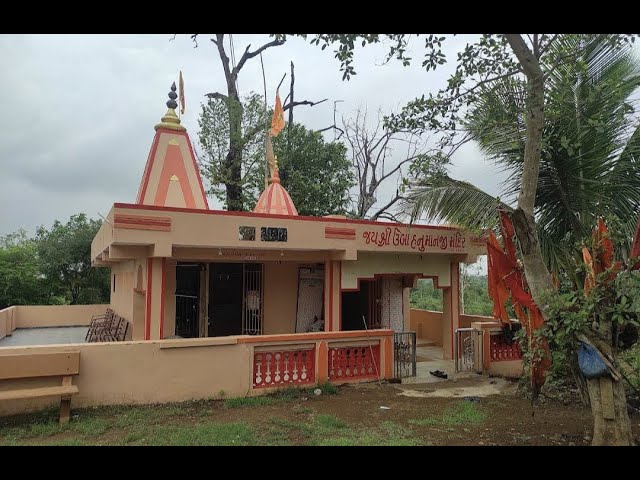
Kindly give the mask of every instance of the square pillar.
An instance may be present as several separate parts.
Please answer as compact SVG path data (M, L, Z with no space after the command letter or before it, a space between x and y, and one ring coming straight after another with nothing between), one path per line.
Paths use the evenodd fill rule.
M450 266L450 287L443 289L443 310L442 333L443 359L452 359L454 351L454 333L455 329L459 328L460 323L459 319L460 311L460 285L459 281L460 277L459 262L452 262Z
M341 325L341 261L326 260L325 264L324 283L324 313L325 331L341 331Z
M147 279L144 340L156 340L164 337L164 323L165 301L166 279L166 258L147 258Z

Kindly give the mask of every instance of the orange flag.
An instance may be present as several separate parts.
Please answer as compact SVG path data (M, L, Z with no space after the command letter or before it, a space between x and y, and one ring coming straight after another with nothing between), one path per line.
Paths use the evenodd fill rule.
M184 87L184 83L182 75L182 73L180 70L179 79L179 99L181 111L181 114L184 114L185 110L185 104Z
M277 91L276 98L276 102L273 115L272 122L272 126L269 132L270 136L274 137L278 135L281 130L283 129L285 124L283 107L278 93Z

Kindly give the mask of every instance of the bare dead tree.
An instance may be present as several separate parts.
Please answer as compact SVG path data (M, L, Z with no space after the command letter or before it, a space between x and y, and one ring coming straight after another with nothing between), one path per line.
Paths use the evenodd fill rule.
M218 54L222 64L227 87L227 93L213 92L206 95L208 97L223 100L227 104L230 139L228 152L224 166L229 175L225 180L226 202L228 210L240 211L244 209L242 198L242 148L243 144L242 123L242 107L237 86L238 75L248 60L260 55L264 51L270 48L284 44L285 40L276 39L264 44L251 52L251 44L248 45L237 64L233 64L227 53L224 43L225 34L217 34L209 40L217 47ZM198 33L191 36L196 46Z
M367 112L359 108L354 119L348 120L342 119L344 133L350 152L357 180L357 191L354 201L354 208L357 218L366 218L374 220L386 218L397 222L397 217L392 211L393 207L403 198L401 186L408 173L412 162L425 156L428 151L420 136L401 131L392 131L385 127L382 112L379 111L376 125L372 128L367 127ZM395 193L379 202L382 188L396 181Z
M275 39L264 44L252 51L250 43L246 48L239 61L235 65L233 51L230 59L224 44L225 34L216 34L214 38L209 39L216 47L224 72L227 88L227 93L213 92L205 95L209 98L222 100L227 104L230 139L229 144L229 151L226 157L224 165L225 169L228 173L225 183L227 209L238 211L244 210L242 190L242 160L244 139L255 132L250 132L243 135L242 128L242 106L238 90L238 75L248 60L261 55L264 51L272 47L280 46L285 43L285 39ZM294 65L291 61L291 82L289 95L292 99L282 107L284 111L289 111L289 123L293 123L293 107L303 105L312 107L326 101L326 99L315 102L307 100L299 101L293 101L294 89ZM198 46L197 39L199 34L192 34L191 38L196 48Z

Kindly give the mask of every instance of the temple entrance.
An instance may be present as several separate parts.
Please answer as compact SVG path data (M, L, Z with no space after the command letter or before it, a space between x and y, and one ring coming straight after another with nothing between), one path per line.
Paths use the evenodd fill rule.
M209 267L209 309L208 314L209 320L207 336L241 335L242 331L243 299L243 263L211 263Z
M360 289L357 291L352 291L342 292L342 330L361 330L365 329L365 323L367 329L374 329L381 328L382 277L374 280L361 280L359 285Z
M263 265L255 263L210 263L209 268L209 315L208 336L246 335L257 335L262 333L263 297Z
M263 265L256 263L178 263L176 267L176 325L175 336L186 338L209 337L247 334L252 335L262 334L263 318Z

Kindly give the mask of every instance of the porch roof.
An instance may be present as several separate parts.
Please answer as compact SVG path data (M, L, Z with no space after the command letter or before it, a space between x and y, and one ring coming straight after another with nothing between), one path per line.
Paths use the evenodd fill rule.
M313 257L313 252L335 260L356 260L359 252L454 255L460 261L472 261L477 255L486 254L484 239L456 227L418 225L329 217L290 216L248 212L237 212L115 203L92 243L91 257L93 265L99 266L138 257L155 257L194 258L206 252L208 257L215 248L219 256L233 256L241 250L243 256L267 257L281 255L290 260L292 256Z

